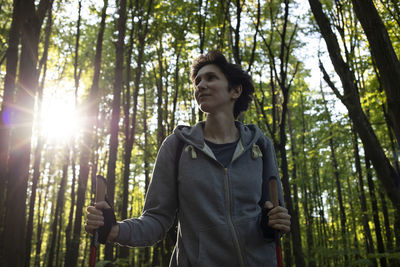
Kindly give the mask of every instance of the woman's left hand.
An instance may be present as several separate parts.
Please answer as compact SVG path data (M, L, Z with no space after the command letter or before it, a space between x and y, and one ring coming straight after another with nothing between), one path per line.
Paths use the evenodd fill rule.
M290 227L291 223L290 220L291 216L288 214L288 210L285 208L280 206L274 207L273 206L272 202L268 201L266 201L264 205L265 208L270 210L267 215L268 215L269 219L268 220L268 226L269 226L274 229L278 230L284 233L288 233L290 231Z

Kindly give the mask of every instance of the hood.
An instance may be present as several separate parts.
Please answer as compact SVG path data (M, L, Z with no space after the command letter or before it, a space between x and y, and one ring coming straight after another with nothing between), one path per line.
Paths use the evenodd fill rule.
M193 126L178 125L174 130L174 134L180 139L186 143L191 145L195 147L200 150L204 150L205 141L204 143L203 129L206 122L202 121ZM238 121L235 121L235 125L239 130L240 136L240 140L244 150L246 150L254 144L259 138L262 134L260 129L255 125L251 124L245 125Z

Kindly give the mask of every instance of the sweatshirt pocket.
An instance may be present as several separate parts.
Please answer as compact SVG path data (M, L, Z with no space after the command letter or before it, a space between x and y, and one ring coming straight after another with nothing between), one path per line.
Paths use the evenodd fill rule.
M240 239L243 246L244 253L247 266L268 267L272 267L277 265L276 260L275 242L264 239L260 224L260 216L256 216L258 217L249 218L241 221L236 224L236 228L238 229Z
M195 266L196 267L227 266L233 267L238 266L239 259L237 257L237 253L233 245L233 239L230 231L227 225L220 225L215 227L209 228L199 232L199 254Z

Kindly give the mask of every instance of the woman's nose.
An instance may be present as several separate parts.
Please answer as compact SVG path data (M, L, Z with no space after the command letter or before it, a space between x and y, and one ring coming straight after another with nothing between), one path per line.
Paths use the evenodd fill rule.
M196 86L198 90L202 90L206 88L206 85L207 87L205 80L204 82L203 80L199 82L197 86Z

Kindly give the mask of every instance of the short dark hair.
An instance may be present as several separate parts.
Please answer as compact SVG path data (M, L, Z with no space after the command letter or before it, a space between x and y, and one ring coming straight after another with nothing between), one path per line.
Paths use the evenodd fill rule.
M218 66L227 79L229 86L229 90L237 86L242 85L242 92L240 96L236 101L234 105L234 117L237 118L242 111L246 111L248 109L249 105L252 100L254 91L254 87L251 76L245 71L244 71L240 65L228 62L224 55L219 51L209 51L206 55L202 55L195 60L192 65L191 72L191 79L193 83L200 69L206 65L213 64Z

